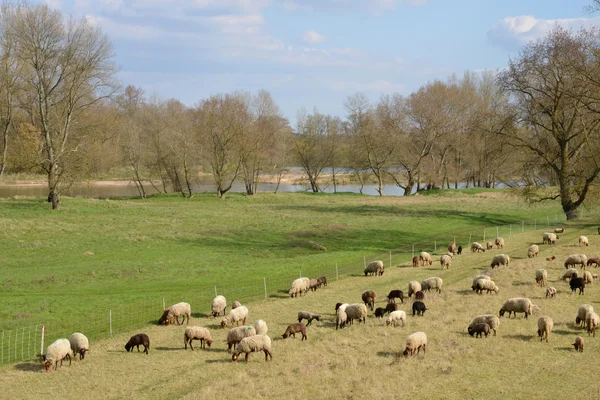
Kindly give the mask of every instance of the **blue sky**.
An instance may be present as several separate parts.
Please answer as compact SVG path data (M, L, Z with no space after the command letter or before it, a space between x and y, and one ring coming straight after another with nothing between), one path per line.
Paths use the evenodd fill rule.
M381 95L396 92L407 95L433 79L445 80L453 73L460 75L467 70L502 69L526 42L542 36L556 23L576 29L582 26L600 25L600 13L590 17L583 8L593 0L172 0L43 0L51 6L78 17L84 17L104 30L114 42L121 83L142 87L149 96L155 94L163 98L176 98L191 106L213 94L242 90L254 92L261 89L270 91L285 117L293 121L301 106L311 110L315 107L322 113L345 116L343 102L351 94L361 90L376 102Z

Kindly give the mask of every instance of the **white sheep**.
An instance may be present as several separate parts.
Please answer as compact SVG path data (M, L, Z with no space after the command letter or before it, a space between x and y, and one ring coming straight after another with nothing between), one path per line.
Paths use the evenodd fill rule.
M243 339L236 345L232 355L232 361L236 362L238 359L240 354L245 353L245 362L248 363L248 358L250 353L263 351L265 355L265 361L269 361L269 356L272 361L271 343L271 339L266 335L256 335L254 336L250 336Z
M510 257L508 255L504 254L499 254L495 256L494 256L491 263L491 267L492 269L497 266L508 266L510 261Z
M450 269L449 268L451 265L452 256L448 255L449 254L445 254L440 257L440 262L442 269L446 268Z
M417 281L413 281L415 280L411 281L410 281L408 285L408 296L409 298L415 293L422 290L422 288L421 284Z
M551 331L552 331L553 325L553 321L551 317L547 316L543 316L538 319L538 328L537 332L540 337L540 341L543 341L544 337L546 340L546 342L548 342L548 338Z
M497 285L492 281L488 279L478 279L474 284L474 289L477 293L481 294L485 289L487 293L493 292L497 294L498 292L499 294L499 289Z
M576 324L580 326L586 327L586 317L589 312L594 312L594 307L588 304L582 304L578 309L576 320Z
M230 323L233 325L235 322L238 326L241 320L244 325L248 316L248 310L246 306L241 306L237 308L230 311L226 316L222 318L221 322L221 326L224 328Z
M415 353L415 350L418 355L422 348L425 354L427 342L427 335L423 332L415 332L407 337L406 342L406 347L403 354L406 357Z
M583 277L585 281L586 284L592 284L594 279L592 273L589 271L584 271Z
M539 254L539 246L534 244L535 245L531 245L528 249L528 255L527 253L528 258L532 258L538 256Z
M504 247L505 243L504 239L501 237L497 237L495 240L495 244L497 247L499 249Z
M252 326L239 326L229 330L227 337L228 351L234 346L238 343L244 338L249 336L253 336L257 334L256 328Z
M169 325L174 317L178 325L180 325L179 320L179 316L183 316L182 323L186 321L186 316L188 325L191 317L191 307L189 303L181 302L170 306L165 310L164 310L163 314L159 320L159 325L166 324L164 325Z
M232 303L231 308L234 309L240 307L242 304L238 301L237 300Z
M595 337L595 332L597 327L600 322L600 316L596 313L592 311L593 312L588 312L586 316L586 320L588 336L593 333L593 337Z
M475 292L476 288L475 285L478 280L483 279L487 280L491 280L491 277L487 275L483 274L481 274L474 277L472 283L472 290L474 290Z
M479 243L477 242L473 242L471 245L471 251L474 252L478 252L480 251L485 252L486 249Z
M305 325L308 326L312 323L312 320L315 320L320 321L321 316L317 314L309 312L304 311L300 311L299 313L298 311L298 322L300 323L304 319L305 319L309 322Z
M339 328L343 329L343 328L347 322L347 315L345 311L345 309L350 305L346 303L342 304L336 311L336 331Z
M554 245L559 237L554 233L546 232L544 232L543 235L543 243L545 244L547 244L545 243Z
M437 277L430 277L432 278L428 278L421 282L422 291L428 291L435 290L439 293L441 293L443 284L443 280L441 278Z
M544 269L537 269L535 273L535 279L536 283L542 287L548 286L547 285L547 271Z
M310 279L305 277L304 277L296 279L292 283L289 292L290 297L296 297L303 294L307 293L310 287Z
M430 266L431 265L433 261L431 256L428 252L422 251L419 255L419 260L421 264L421 266L425 265L427 262Z
M405 326L406 320L406 313L402 310L397 310L390 313L386 321L386 326L392 324L394 328L395 327L396 327L401 323L403 328Z
M577 270L573 268L570 268L566 270L562 278L562 280L570 280L573 276L577 276Z
M57 340L47 347L46 353L43 357L45 371L49 372L53 364L56 371L58 367L58 363L60 360L60 365L62 368L62 361L68 357L70 366L72 362L70 354L71 350L71 345L69 340L62 338Z
M255 323L254 327L256 331L256 334L263 335L267 334L268 332L268 327L265 321L263 320L259 320Z
M70 344L74 359L76 360L76 355L79 354L80 360L84 359L86 351L89 351L89 341L87 337L81 333L77 332L71 335L69 339Z
M579 246L589 246L589 241L587 237L582 235L583 236L579 236L578 240Z
M370 263L365 267L364 271L365 277L369 274L374 275L383 275L384 271L384 265L383 261L379 260L377 260Z
M227 304L226 299L223 295L217 295L213 300L211 304L211 309L213 317L215 317L221 314L221 313L225 314Z
M486 245L486 249L488 250L493 249L494 244L495 243L491 241L487 241Z
M516 318L516 312L524 313L526 319L532 312L533 305L531 301L527 298L512 298L505 301L505 302L499 312L499 316L502 317L505 312L509 312L509 319L512 313L514 313Z
M366 305L361 303L351 304L345 308L345 312L347 316L347 322L352 324L354 319L357 319L360 324L361 321L366 324L366 318L368 311Z
M491 314L484 314L486 315L481 315L474 318L471 322L469 326L471 328L472 328L476 325L483 323L487 323L489 325L490 329L494 331L494 336L496 336L496 330L498 329L500 322L498 316Z
M187 349L187 345L189 344L191 350L194 350L192 344L192 340L199 340L201 344L201 348L205 348L207 344L209 348L213 342L211 338L210 331L206 328L198 326L187 326L184 333L184 349Z
M554 233L563 233L565 232L565 228L555 228L554 231Z
M546 290L546 298L554 298L557 292L556 288L552 287L548 287Z
M588 259L586 255L584 254L573 254L568 256L564 263L564 267L566 268L573 267L580 265L581 268L585 268Z

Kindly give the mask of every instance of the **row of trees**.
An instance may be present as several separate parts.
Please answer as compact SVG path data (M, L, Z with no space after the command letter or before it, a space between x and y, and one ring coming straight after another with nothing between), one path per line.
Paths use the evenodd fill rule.
M212 173L219 198L227 193L236 179L244 182L247 194L254 195L261 177L269 173L280 181L292 165L301 167L313 192L321 191L326 170L327 181L336 186L341 172L353 177L362 185L374 181L383 196L385 183L394 182L409 195L415 190L456 187L466 181L474 186L493 187L499 182L523 186L529 200L560 198L567 217L573 218L600 174L600 94L599 33L593 29L572 33L556 26L545 38L528 44L503 73L465 73L463 77L428 83L410 95L389 94L372 103L362 92L348 97L344 104L346 115L341 117L300 110L292 129L268 92L219 94L188 107L178 101L146 96L141 89L129 86L122 91L114 78L116 71L111 43L100 30L84 21L67 18L43 4L3 2L0 18L0 179L5 172L44 172L48 180L48 200L58 209L61 190L69 183L111 173L115 169L129 171L143 198L152 190L162 192L174 190L186 197L193 196L193 185L202 171Z

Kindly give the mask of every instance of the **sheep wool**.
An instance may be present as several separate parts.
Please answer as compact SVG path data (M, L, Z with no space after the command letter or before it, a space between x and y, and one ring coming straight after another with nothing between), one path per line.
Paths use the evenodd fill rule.
M485 323L489 325L490 329L494 331L494 336L496 336L496 331L498 328L500 323L500 319L496 315L490 314L484 314L486 315L481 315L474 318L471 322L469 326L471 328L472 328L476 325L483 323Z
M555 243L558 238L558 236L554 233L544 232L543 235L543 243L546 244L555 244Z
M491 280L491 277L487 275L482 274L474 277L472 283L472 290L476 290L475 285L478 280L482 279L487 280Z
M505 243L504 239L501 237L497 237L495 240L495 245L496 245L498 249L500 249L504 247Z
M230 329L227 336L228 352L234 346L242 340L243 338L256 335L257 332L255 327L249 326L241 326Z
M184 349L187 349L187 345L190 345L191 350L194 350L192 344L192 340L200 340L202 349L206 346L210 347L213 341L211 338L210 331L206 328L198 326L187 326L184 333Z
M486 249L479 243L477 242L473 242L471 245L471 251L474 252L478 252L480 251L485 252Z
M577 276L577 270L573 268L568 268L570 269L567 269L562 278L562 280L570 280L573 276Z
M499 314L501 318L505 312L509 312L509 319L512 313L514 313L516 318L516 312L523 313L526 319L532 312L532 308L533 306L531 300L527 298L511 298L506 301L500 310Z
M497 294L498 292L499 294L499 289L497 285L492 281L488 279L479 279L479 280L475 282L474 286L477 293L481 294L484 290L488 293L493 292Z
M423 332L415 332L407 337L406 342L406 347L403 353L404 356L407 357L410 355L414 355L415 351L419 353L422 348L425 354L427 342L427 335Z
M233 309L237 308L241 306L241 303L240 302L236 300L236 301L233 302L231 306L232 310Z
M310 287L310 279L305 277L304 277L296 279L292 283L289 292L290 297L296 297L303 294L307 293Z
M183 319L182 323L186 321L186 316L188 324L191 317L191 307L189 303L181 302L176 304L172 305L165 310L163 314L159 320L159 325L164 323L165 325L169 325L174 317L178 325L180 325L178 317L183 315Z
M585 281L586 284L592 284L594 279L592 273L589 271L584 271L583 277Z
M593 312L588 312L586 316L586 320L588 336L593 333L593 337L595 337L595 332L597 327L600 322L600 317L597 313Z
M441 293L443 284L443 280L441 278L437 277L426 278L422 283L421 281L421 286L423 291L428 291L435 290L439 293Z
M89 351L89 341L87 337L81 333L77 332L71 335L69 339L70 344L74 359L79 353L80 360L84 359L86 351Z
M255 323L254 327L256 331L256 334L262 335L266 335L268 332L268 327L265 321L263 320L259 320Z
M268 361L269 357L272 361L271 343L271 339L266 335L257 335L253 336L250 336L243 339L235 346L235 349L232 355L232 360L237 361L240 355L243 353L245 354L245 362L248 363L248 358L250 353L263 351L265 354L265 361Z
M53 364L55 371L58 367L59 360L62 367L62 360L68 357L69 359L69 365L71 365L71 359L70 355L71 349L71 345L69 341L65 338L61 338L49 345L44 356L44 367L47 372L49 372Z
M589 241L587 237L585 236L579 236L578 241L579 245L582 246L589 246Z
M393 325L393 327L397 327L400 324L404 327L406 323L406 313L402 310L398 310L390 313L390 314L386 321L386 325Z
M224 329L229 323L239 325L240 320L244 325L248 316L248 310L246 306L241 306L237 308L230 311L221 321L221 325Z
M564 263L565 270L566 269L570 267L574 267L578 265L582 268L584 268L588 260L587 256L584 254L573 254L569 256L568 256Z
M450 255L446 254L440 257L440 262L442 269L447 268L448 268L451 266L451 262L452 258Z
M346 303L342 304L336 311L336 331L339 328L343 329L343 328L347 322L347 315L345 311L345 309L350 305Z
M587 322L586 321L586 317L589 312L594 312L594 307L588 304L582 304L578 309L576 320L576 324L580 326L586 327Z
M543 287L547 286L547 271L543 269L537 269L535 275L535 277L536 283L541 286L539 287Z
M365 277L369 274L374 275L383 275L384 269L384 265L383 261L379 260L377 260L368 264L364 270Z
M539 254L539 246L534 244L529 247L527 256L529 257L527 258L532 258L538 256Z
M409 298L415 293L423 290L421 284L417 281L413 281L410 281L408 285L408 296Z
M421 265L425 265L427 262L430 266L431 265L433 261L431 255L427 252L423 252L425 251L419 253L419 260L421 264Z
M546 340L546 342L548 342L548 338L551 331L552 331L553 325L553 321L551 317L547 316L543 316L538 319L538 330L537 332L540 337L540 341L543 341L544 337Z
M508 266L510 261L510 259L508 255L504 254L499 254L495 256L494 256L492 261L491 264L491 268L493 268L497 266Z
M219 315L221 315L221 313L225 314L226 309L227 305L226 298L221 295L217 295L212 301L211 305L211 309L213 317L215 317Z
M361 321L366 324L367 308L364 304L357 303L359 304L351 304L345 308L345 312L347 316L347 322L352 323L354 319L357 319L360 324Z

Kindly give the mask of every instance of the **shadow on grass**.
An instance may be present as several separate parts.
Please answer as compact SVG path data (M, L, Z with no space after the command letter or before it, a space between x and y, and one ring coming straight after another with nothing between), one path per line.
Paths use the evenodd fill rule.
M219 330L223 329L220 324L211 324L209 325L205 325L206 328L210 329Z
M230 357L226 359L223 359L207 360L204 362L210 364L219 363L232 363L234 362L230 359L232 358Z
M154 349L158 351L182 351L185 349L180 347L176 348L166 347L155 347Z
M555 350L566 351L570 352L574 352L574 347L555 347Z
M386 351L378 351L376 354L377 356L387 358L391 357L398 358L399 358L401 354L400 352Z
M570 335L574 335L576 334L571 331L560 329L555 329L557 330L552 330L551 334L557 334L563 336Z
M512 335L507 335L503 336L509 339L524 341L532 341L534 338L534 336L530 335L518 334L514 334Z
M460 290L456 291L457 294L462 295L467 295L471 293L475 294L475 292L471 289L472 290L465 289L464 290Z
M512 282L512 286L533 286L534 284L534 282L530 282L526 281L525 282L521 281L522 282L516 281L518 282Z
M15 369L20 371L29 372L40 372L44 370L43 364L42 364L35 362L24 362L15 365Z
M191 316L195 318L205 318L212 317L212 314L204 313L192 313Z

